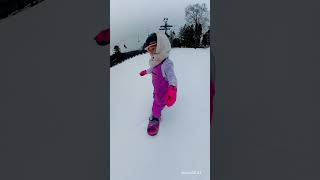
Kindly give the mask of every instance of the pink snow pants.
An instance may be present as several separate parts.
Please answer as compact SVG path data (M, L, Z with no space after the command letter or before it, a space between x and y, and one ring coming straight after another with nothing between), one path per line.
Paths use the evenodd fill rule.
M161 116L161 112L164 108L166 104L166 96L169 86L169 84L167 80L163 77L161 67L162 63L159 64L153 68L152 73L152 82L154 87L153 96L154 99L152 109L152 115L157 118L160 118Z

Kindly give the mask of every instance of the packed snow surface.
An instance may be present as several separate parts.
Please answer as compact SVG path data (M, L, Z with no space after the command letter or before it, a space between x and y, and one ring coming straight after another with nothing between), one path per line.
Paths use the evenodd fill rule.
M173 107L165 108L162 113L162 118L158 135L152 137L147 134L148 117L150 116L153 99L152 95L153 89L151 75L142 76L138 75L140 71L148 68L148 63L149 55L147 54L137 56L111 68L110 73L110 166L111 180L192 180L210 180L210 115L209 111L210 69L210 49L176 48L170 52L170 58L174 63L174 67L178 82L177 100Z

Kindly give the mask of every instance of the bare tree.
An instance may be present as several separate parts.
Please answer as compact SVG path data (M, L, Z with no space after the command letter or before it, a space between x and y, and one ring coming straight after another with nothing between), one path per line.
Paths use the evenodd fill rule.
M209 12L207 8L207 5L204 3L201 4L201 6L198 2L197 4L189 5L185 8L185 18L187 22L188 23L194 25L201 24L203 29L206 30L209 23Z

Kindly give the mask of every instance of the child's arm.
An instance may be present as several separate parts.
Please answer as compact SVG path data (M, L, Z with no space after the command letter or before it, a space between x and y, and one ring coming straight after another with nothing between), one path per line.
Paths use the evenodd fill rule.
M146 70L147 74L153 73L152 72L153 68L150 68Z
M139 73L141 75L139 76L144 76L144 75L152 73L152 69L154 68L151 68L144 70Z
M169 81L169 85L174 86L176 87L177 85L177 79L175 75L174 69L174 65L172 61L168 61L165 65L164 68L164 72L168 81Z

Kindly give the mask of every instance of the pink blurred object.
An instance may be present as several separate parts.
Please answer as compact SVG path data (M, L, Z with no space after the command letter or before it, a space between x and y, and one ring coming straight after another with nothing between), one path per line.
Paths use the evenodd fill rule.
M101 46L108 45L110 42L110 29L108 29L110 28L106 29L100 32L94 39L95 39L97 44Z
M144 70L139 73L141 77L142 76L143 76L147 74L147 72L148 71Z

